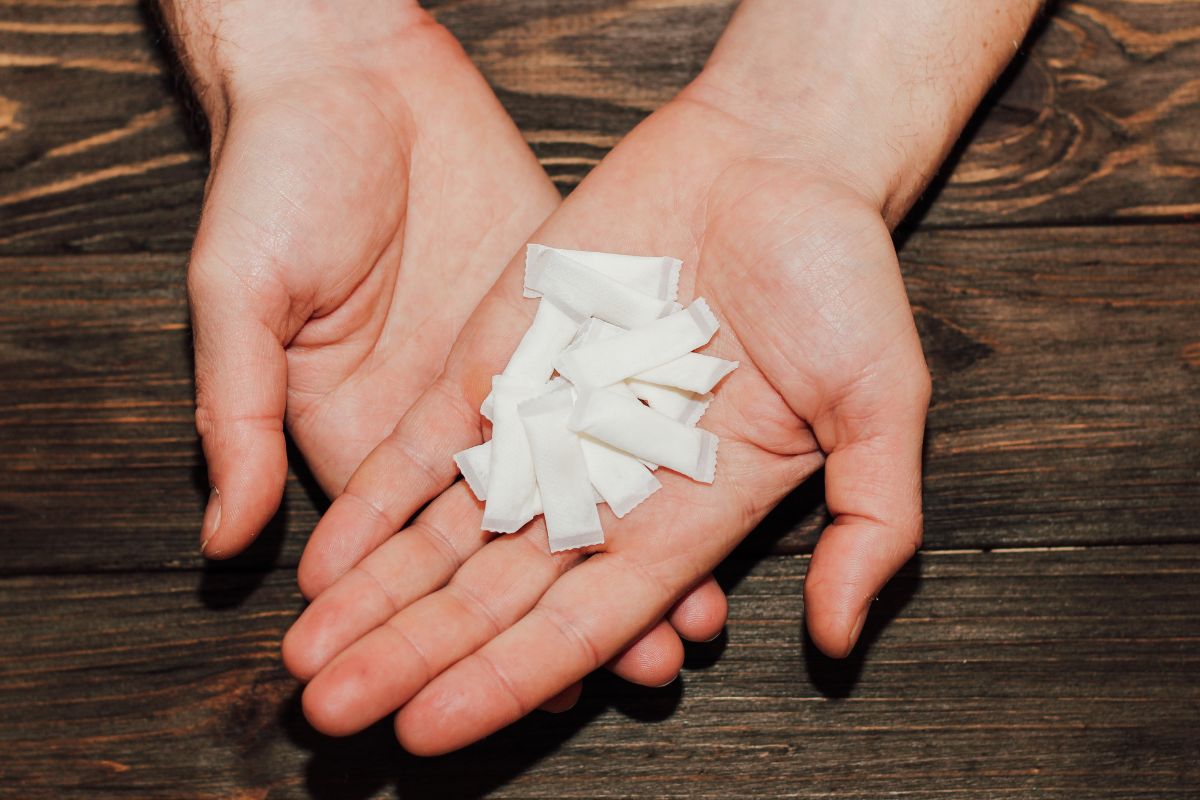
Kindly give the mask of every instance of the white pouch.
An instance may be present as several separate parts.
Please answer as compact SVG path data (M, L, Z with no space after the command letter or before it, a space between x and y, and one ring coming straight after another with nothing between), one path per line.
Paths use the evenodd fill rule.
M513 533L520 529L533 518L536 483L528 439L518 413L518 405L547 391L549 384L535 385L502 376L493 378L494 414L489 480L482 524L483 530L499 533Z
M701 395L690 391L649 383L635 379L629 379L625 383L636 397L646 402L650 408L689 426L695 426L703 416L713 399L713 394L709 393Z
M504 376L532 383L544 383L550 378L555 360L573 339L587 318L578 316L552 299L546 298L539 302L535 317L515 350L503 372ZM494 396L490 392L480 408L481 415L492 422Z
M580 329L575 339L567 349L569 351L590 343L607 339L625 332L625 329L596 318L590 318ZM635 480L633 470L627 470L623 478L631 485L627 494L616 487L610 487L610 492L625 497L636 496L638 489L646 489L646 485ZM637 398L632 389L624 381L604 387L629 398ZM659 467L654 463L640 460L626 454L621 454L633 461L644 466L653 473ZM585 443L585 457L591 448ZM624 505L621 499L617 499L618 506ZM604 447L603 443L592 440L596 444ZM589 471L592 464L589 460ZM565 380L560 377L555 380ZM610 501L610 508L614 505ZM617 513L618 517L624 516ZM577 391L573 398L577 397Z
M622 518L661 487L660 483L647 466L633 456L585 435L574 434L580 439L589 477L594 488L608 505L615 516Z
M481 444L457 453L453 456L455 463L469 488L476 498L481 501L486 501L490 470L490 462L493 443L489 440Z
M706 303L701 297L684 309L640 327L609 336L603 336L563 352L554 363L557 371L578 386L605 387L683 357L710 340L720 326Z
M580 440L565 427L573 405L570 389L565 388L522 402L519 406L519 415L527 436L534 470L542 498L551 553L604 543L604 537Z
M726 376L739 366L739 362L726 360L699 353L689 353L674 360L639 373L633 376L637 380L690 391L700 395L708 393Z
M552 249L544 249L526 267L526 286L558 301L581 316L594 316L623 327L630 328L646 324L674 310L674 302L658 298L635 290Z
M565 353L595 342L608 339L626 332L625 329L594 317L589 319L581 326L577 335L571 344L563 352ZM618 382L605 387L611 390L630 397L635 396L630 388L622 382ZM566 380L564 376L554 380Z
M454 459L469 488L479 501L485 501L490 477L490 465L492 441L490 440L481 444L455 454ZM531 519L543 513L540 493L535 489L532 501L526 510Z
M703 483L712 483L715 474L718 440L711 432L685 425L645 406L639 401L605 389L581 389L567 424L572 431L590 436L638 458L669 468Z
M631 468L627 467L620 471L620 484L615 484L616 478L601 478L601 482L607 482L608 496L602 491L593 476L593 484L600 495L613 509L614 503L609 500L609 495L616 497L616 507L623 507L634 497L648 486L637 472ZM594 341L605 339L624 332L622 328L592 317L581 328L576 338L567 350L571 350ZM637 399L631 387L622 382L604 388L630 398ZM656 464L638 459L618 451L612 451L652 472L659 468ZM586 457L592 448L588 446L587 437L580 437L585 439L584 449ZM577 399L578 389L572 386L572 400ZM564 377L557 377L555 381L568 383ZM606 447L603 443L592 440L591 444ZM614 464L609 465L615 473L619 468ZM605 458L602 454L597 460L604 464ZM592 460L589 459L589 475L592 470ZM624 515L613 510L619 518ZM638 500L634 505L642 501Z
M677 299L679 278L682 264L681 260L664 256L640 256L590 251L585 251L555 248L539 244L528 244L526 255L526 270L544 250L553 250L639 292L664 300L673 301ZM539 297L541 293L529 288L527 279L524 297Z
M571 350L627 332L626 329L597 318L591 317L584 321L578 330L576 335L563 352Z

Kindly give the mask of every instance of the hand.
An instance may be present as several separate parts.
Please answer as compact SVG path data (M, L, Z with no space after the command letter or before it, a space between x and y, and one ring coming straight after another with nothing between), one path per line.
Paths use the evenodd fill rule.
M204 552L211 557L229 557L243 548L277 509L285 480L284 420L324 491L336 496L354 469L439 373L461 326L520 242L558 205L558 194L489 89L449 34L408 3L370 15L371 33L353 27L356 15L330 14L303 3L282 12L249 4L226 7L212 23L222 34L190 49L221 59L220 68L192 68L193 74L220 72L222 79L199 88L212 124L212 171L189 271L196 349L197 421L214 490L203 528Z
M393 527L452 482L451 453L479 441L477 406L530 319L532 304L520 302L521 265L515 261L466 326L442 376L360 468L319 525L301 563L301 582L345 576L311 606L284 641L285 660L294 672L316 676L303 696L307 716L330 733L353 731L399 706L398 737L413 752L436 753L459 747L514 720L611 657L732 548L781 496L826 459L826 497L835 520L817 545L806 584L806 620L816 644L832 656L848 653L862 628L871 596L920 543L920 441L931 388L888 234L921 190L1010 53L989 43L1018 42L1040 5L1036 0L989 0L982 4L908 0L883 5L867 0L743 0L699 81L622 143L533 238L553 245L681 256L695 268L683 290L705 295L725 324L709 351L744 362L721 389L704 423L723 438L717 482L708 488L666 475L663 489L624 521L609 520L605 554L548 556L541 524L482 546L478 507L459 485L436 499L406 532L392 537ZM431 561L461 566L444 589L421 598L405 589L414 564ZM337 630L337 612L351 610L350 631Z
M686 264L681 297L705 297L724 325L706 351L743 364L719 389L702 425L721 436L716 483L708 487L660 471L664 488L623 520L603 516L608 540L601 555L549 554L542 524L483 544L479 505L455 478L450 454L480 441L478 407L529 321L535 303L521 300L522 261L514 261L464 330L442 377L361 467L318 526L301 563L302 578L329 574L370 554L313 603L285 639L285 664L311 682L304 693L305 714L321 731L351 733L402 706L395 725L401 742L415 753L436 753L460 747L509 723L609 660L671 607L681 593L710 571L784 495L826 462L827 500L835 521L818 544L806 587L807 619L813 638L828 654L845 655L856 638L871 598L920 544L920 452L930 384L880 201L847 177L833 159L775 156L763 131L715 107L720 95L695 88L658 112L619 145L533 238L553 245L681 256ZM448 586L421 599L405 588L427 562L460 564ZM393 537L390 521L403 519L444 490L408 529Z
M439 374L458 331L513 252L559 203L559 195L484 81L449 34L409 3L331 17L304 3L290 4L283 15L269 6L166 5L165 9L212 123L212 173L189 275L196 341L197 418L214 488L204 527L204 551L213 558L232 556L251 540L279 505L285 474L283 419L325 492L336 497L352 472ZM656 684L672 679L682 654L678 636L665 624L633 649L616 671L634 682ZM705 636L724 622L725 599L710 581L688 598L674 616L683 631ZM433 571L412 584L424 593L441 585Z

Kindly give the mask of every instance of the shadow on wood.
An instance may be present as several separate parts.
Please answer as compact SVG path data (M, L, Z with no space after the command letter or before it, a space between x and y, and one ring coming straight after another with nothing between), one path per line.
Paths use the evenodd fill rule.
M148 31L153 32L152 49L167 67L162 73L163 85L167 93L174 97L184 112L185 126L188 142L193 148L207 154L211 143L211 132L206 115L181 63L180 55L171 44L159 4L153 0L139 0L137 5L140 16Z
M278 561L286 539L288 512L286 505L282 505L277 512L247 549L233 558L219 561L205 560L196 594L206 608L213 610L240 608L262 584Z
M287 502L281 502L280 508L246 550L233 558L217 561L209 560L205 562L197 593L206 608L217 610L240 607L282 561L289 529L289 510ZM302 489L309 504L321 515L327 509L329 502L289 436L287 456L291 471ZM194 471L193 480L202 498L206 500L209 492L205 466L200 452L199 464ZM197 533L201 517L197 515ZM201 449L198 440L195 447Z
M305 772L306 795L317 800L355 800L374 796L390 785L398 798L482 797L496 791L556 753L563 745L610 707L641 723L662 722L673 715L683 697L684 686L680 679L658 690L631 685L603 670L587 678L583 694L575 708L560 714L535 713L483 741L457 752L434 758L419 758L402 751L394 735L391 717L354 736L337 739L320 735L304 719L298 690L281 709L280 724L292 742L310 753Z
M690 671L707 669L715 665L724 653L728 645L728 634L724 628L717 637L707 642L685 642L685 650L684 669Z
M803 650L807 673L812 686L827 698L848 698L852 695L873 645L894 618L900 614L918 591L921 580L921 554L917 553L884 588L874 602L857 645L846 659L835 659L824 656L805 630Z

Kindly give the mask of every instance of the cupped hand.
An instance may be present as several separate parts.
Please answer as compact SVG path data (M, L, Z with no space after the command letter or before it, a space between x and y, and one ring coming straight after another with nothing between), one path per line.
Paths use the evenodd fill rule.
M214 118L212 173L189 270L196 353L197 419L213 489L202 538L208 557L227 557L241 550L275 512L285 480L284 421L322 488L332 496L441 370L462 325L515 249L558 204L558 194L485 82L447 32L416 12L373 40L322 51L303 40L314 20L278 21L301 27L287 47L304 54L291 60L270 45L266 63L238 64L228 75L228 98ZM254 20L255 35L270 25Z
M532 238L555 246L683 257L682 299L704 296L723 325L706 352L742 363L722 385L701 424L721 437L716 482L709 487L660 470L663 488L621 521L602 511L607 541L600 555L550 554L540 520L516 534L488 540L479 530L481 506L456 477L451 454L481 441L478 407L530 320L535 303L521 298L522 260L515 259L465 327L442 375L360 467L317 527L299 566L302 584L328 585L284 639L285 664L310 682L304 694L305 713L321 731L348 734L397 709L396 731L406 749L427 755L461 747L517 719L618 655L726 555L783 496L825 463L826 499L834 520L817 545L806 582L806 620L816 644L830 655L843 656L853 647L873 596L921 542L920 454L930 383L879 196L854 177L852 152L845 160L799 146L722 110L697 84L624 140ZM411 590L413 575L438 568L454 574L443 588L426 596ZM427 503L418 518L398 535L395 527Z
M196 353L197 419L213 488L202 532L203 552L214 559L234 555L249 543L278 507L285 478L284 422L324 491L336 497L356 467L435 379L467 318L514 252L559 203L558 193L492 92L451 35L413 5L401 3L358 19L301 3L285 10L250 5L223 17L213 48L230 48L218 81L200 87L213 127L212 171L189 273ZM665 624L635 648L617 672L636 683L661 683L682 649L677 635ZM688 598L684 614L724 624L725 597L711 582ZM424 593L441 585L431 572L412 584Z

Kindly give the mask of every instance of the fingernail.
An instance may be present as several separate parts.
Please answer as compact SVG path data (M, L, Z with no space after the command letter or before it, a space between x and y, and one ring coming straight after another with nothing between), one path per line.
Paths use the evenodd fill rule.
M221 502L220 493L214 486L211 490L202 525L200 550L202 555L207 555L207 547L219 528L221 515Z
M714 641L720 637L724 631L724 627L717 632L717 633L710 637L701 641L701 643L709 643Z
M856 644L867 619L869 609L869 605L864 607L860 613L850 633L848 643L847 654L852 651Z
M539 711L549 714L560 714L568 712L576 706L581 696L577 695L571 702L569 705L561 707L547 707L543 706L538 708Z
M676 673L667 681L661 684L657 685L651 688L664 688L671 685L678 679L679 679L680 673Z

